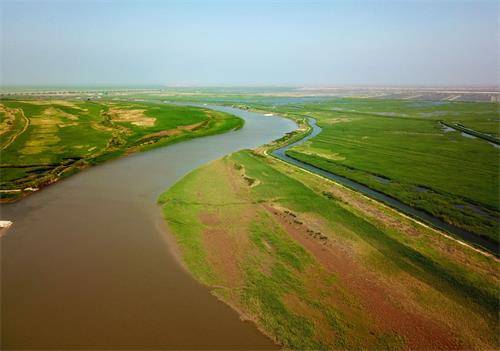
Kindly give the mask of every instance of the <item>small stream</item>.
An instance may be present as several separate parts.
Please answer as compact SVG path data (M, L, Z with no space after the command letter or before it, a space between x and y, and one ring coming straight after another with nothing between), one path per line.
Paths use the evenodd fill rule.
M345 177L324 170L309 164L305 163L287 155L286 151L294 147L302 144L318 135L322 130L317 124L315 119L311 117L307 117L310 125L312 128L312 132L302 139L293 143L280 148L272 152L272 155L284 161L334 181L363 194L386 204L410 216L472 244L483 248L491 252L496 255L498 255L499 246L491 241L475 234L448 223L426 212L410 206L392 197Z

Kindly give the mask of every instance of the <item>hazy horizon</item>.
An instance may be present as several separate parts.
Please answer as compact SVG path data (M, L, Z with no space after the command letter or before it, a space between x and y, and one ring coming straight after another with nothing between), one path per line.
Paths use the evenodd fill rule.
M310 1L244 1L240 2L218 1L165 2L151 1L5 1L1 3L2 16L1 85L16 87L184 87L381 87L499 87L499 45L498 3L494 1Z
M288 89L297 91L303 89L304 91L311 90L358 89L389 89L439 90L448 90L459 89L457 90L469 89L481 91L486 91L493 88L495 92L500 91L500 84L483 85L479 84L459 85L372 85L337 85L333 84L311 85L279 85L273 84L261 85L257 84L237 85L228 84L210 85L199 85L195 84L187 85L172 85L150 84L143 84L96 84L92 85L88 84L31 84L1 85L0 90L26 90L31 89L35 90L42 89L56 89L60 90L77 89L84 89L109 90L113 89L134 90L148 90L205 89L272 89L280 91Z

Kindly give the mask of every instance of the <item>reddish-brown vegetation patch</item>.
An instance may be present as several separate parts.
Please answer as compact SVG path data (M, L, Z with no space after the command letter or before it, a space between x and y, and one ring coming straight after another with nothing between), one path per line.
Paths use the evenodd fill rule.
M191 124L193 125L180 126L173 129L166 130L154 133L149 134L144 136L139 139L140 141L155 138L159 138L178 135L182 134L184 132L189 131L193 131L200 128L204 125L205 125L205 122L199 122L201 123Z
M342 246L336 245L334 241L328 239L329 235L321 234L311 230L295 217L274 207L264 206L291 236L302 245L331 273L339 277L343 287L357 298L368 318L373 320L381 333L396 333L405 338L407 347L413 349L454 349L463 348L458 339L453 332L439 325L430 318L408 308L409 306L404 304L403 294L392 290L375 275L367 270L357 260L356 253Z
M242 278L238 265L239 258L237 254L239 250L236 243L232 239L230 234L224 229L216 215L212 213L205 213L200 214L200 220L207 227L203 232L203 244L206 248L209 260L213 265L219 277L223 277L224 283L232 288L241 286Z

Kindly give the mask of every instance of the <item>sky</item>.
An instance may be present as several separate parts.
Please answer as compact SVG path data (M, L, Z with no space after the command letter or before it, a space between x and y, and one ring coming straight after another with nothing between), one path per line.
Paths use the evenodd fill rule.
M499 1L408 0L282 1L225 1L219 0L173 1L98 1L90 0L44 1L0 0L1 19L0 82L3 86L139 86L157 85L178 86L316 86L373 85L446 86L486 86L499 85L500 78L499 65L500 60Z

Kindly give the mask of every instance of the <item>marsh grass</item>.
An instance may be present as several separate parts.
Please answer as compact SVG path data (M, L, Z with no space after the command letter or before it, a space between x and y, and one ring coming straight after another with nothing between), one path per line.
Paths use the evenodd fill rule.
M325 196L315 184L328 182L302 172L300 178L290 167L251 151L242 151L206 165L192 172L164 193L160 199L165 217L183 254L183 260L194 276L209 286L220 285L225 289L213 289L214 293L246 316L251 316L265 332L286 347L300 349L365 348L399 349L407 346L407 335L377 329L377 325L364 308L359 296L353 293L353 287L325 268L314 254L303 246L262 207L276 204L284 208L301 226L305 218L315 218L326 224L322 231L328 239L356 248L352 254L357 263L385 281L408 300L398 302L410 309L423 309L425 313L453 328L463 328L461 337L463 342L494 346L498 303L498 291L497 278L477 267L495 267L495 260L475 253L434 232L421 229L426 235L410 236L392 228L380 226L377 222L352 209L333 195ZM231 270L209 257L225 255L223 251L217 251L203 239L208 229L217 231L229 242L238 238L238 242L248 242L235 258L233 267L244 277L237 283L228 278L226 272ZM437 241L461 254L469 255L466 267L452 255L433 247L432 241ZM200 212L213 214L220 224L200 225ZM256 186L248 187L243 178L243 174L259 181ZM243 219L242 211L252 214L250 221ZM400 284L391 284L392 279L400 280Z

